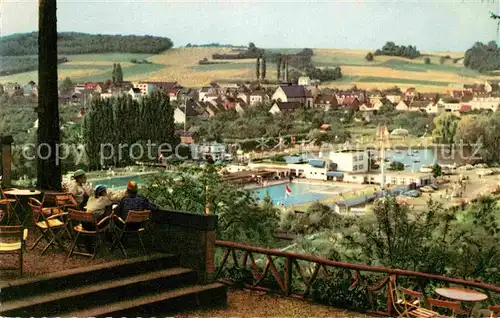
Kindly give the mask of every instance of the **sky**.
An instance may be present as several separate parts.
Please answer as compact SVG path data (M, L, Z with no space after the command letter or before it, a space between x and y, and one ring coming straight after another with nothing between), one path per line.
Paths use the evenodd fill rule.
M496 39L496 22L489 18L489 10L498 13L500 9L500 0L495 3L478 0L419 0L415 1L395 0L388 1L376 0L283 1L275 0L261 1L257 0L180 1L164 0L108 0L104 1L88 0L84 1L58 0L58 31L71 31L107 34L127 34L165 36L171 38L176 47L190 43L199 44L216 42L243 45L253 42L260 48L317 48L374 49L381 48L388 40L400 45L416 45L420 51L464 51L478 41L487 42ZM0 0L0 35L36 31L38 23L38 0Z

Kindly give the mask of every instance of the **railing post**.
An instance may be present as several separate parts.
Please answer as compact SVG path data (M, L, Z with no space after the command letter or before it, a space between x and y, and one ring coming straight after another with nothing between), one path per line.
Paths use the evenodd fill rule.
M293 265L293 261L292 257L288 256L289 257L286 257L284 278L285 282L285 296L289 296L291 294L292 288L292 275Z

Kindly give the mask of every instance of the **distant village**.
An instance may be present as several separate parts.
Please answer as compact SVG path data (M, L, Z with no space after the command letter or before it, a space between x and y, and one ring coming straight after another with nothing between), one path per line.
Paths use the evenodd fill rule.
M211 83L207 86L199 88L188 88L177 82L153 82L143 81L135 83L124 81L119 88L112 85L105 89L105 83L97 82L76 83L69 92L59 94L59 104L83 105L96 98L106 99L126 94L130 95L133 100L138 100L156 90L165 91L176 107L174 115L176 124L184 124L189 116L208 119L220 112L234 110L239 113L244 113L247 108L262 104L268 105L270 114L291 113L301 108L315 108L327 110L345 109L358 112L376 113L385 105L392 105L397 111L412 112L422 112L430 114L439 114L445 112L453 112L464 113L476 110L496 111L500 105L500 80L487 81L469 85L452 86L443 94L418 92L416 88L411 87L403 91L396 87L392 89L368 91L354 87L348 90L321 88L316 82L308 77L299 77L298 84L286 83L275 84L247 83ZM7 96L37 96L38 88L35 82L31 81L24 85L16 83L7 83L0 88Z

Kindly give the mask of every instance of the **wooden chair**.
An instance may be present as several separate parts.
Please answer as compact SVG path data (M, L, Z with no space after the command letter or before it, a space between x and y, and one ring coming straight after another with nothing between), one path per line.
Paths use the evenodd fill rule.
M107 216L102 219L103 220L97 221L96 216L94 213L90 212L81 211L69 208L68 211L68 217L69 223L76 234L69 252L67 258L71 257L72 254L74 254L92 257L93 260L96 255L98 250L101 246L103 241L101 235L108 231L110 227L112 216ZM84 237L95 237L97 241L95 245L93 253L79 252L74 250L77 248L78 239L83 236ZM91 224L94 230L88 230L83 227L82 222L86 223Z
M420 307L420 302L422 297L422 293L401 287L398 287L396 283L397 279L397 275L391 275L388 286L391 297L391 301L393 306L399 317L406 317L429 318L438 317L438 313L428 309Z
M496 318L500 317L500 305L496 305L498 306L489 306L488 308L490 312L490 318Z
M13 216L17 221L19 225L21 222L18 215L15 213L15 209L14 208L17 201L16 199L8 198L4 191L3 187L0 184L0 207L5 207L4 212L6 212L7 218L7 224L11 223L10 222L10 220Z
M0 254L18 254L18 267L14 267L10 266L1 267L1 269L6 270L19 270L19 274L22 275L23 273L23 253L26 239L29 231L21 226L0 226Z
M55 201L57 208L62 209L60 210L66 211L67 208L72 208L76 209L78 207L78 203L76 201L74 197L71 193L66 193L62 194L56 194L55 197Z
M440 315L437 317L455 317L457 313L458 314L465 314L467 313L463 311L459 302L450 301L434 299L432 298L426 297L425 300L426 307L430 310L433 310L434 307L442 308L450 310L453 314L450 316Z
M123 244L122 239L125 234L137 234L139 241L144 252L146 254L147 252L143 243L142 234L145 230L145 224L150 220L151 210L145 210L141 211L129 211L127 217L125 221L123 219L116 215L113 216L114 222L113 228L116 234L116 238L112 245L110 249L111 251L118 244L124 255L127 256L126 250Z
M30 249L33 250L38 244L43 237L48 243L42 251L42 255L50 246L54 245L58 245L61 249L65 250L64 246L60 240L60 235L67 231L66 221L65 216L66 218L67 213L52 214L52 212L49 212L43 208L41 202L34 198L29 198L28 203L31 209L33 216L33 221L36 227L40 231L40 235Z

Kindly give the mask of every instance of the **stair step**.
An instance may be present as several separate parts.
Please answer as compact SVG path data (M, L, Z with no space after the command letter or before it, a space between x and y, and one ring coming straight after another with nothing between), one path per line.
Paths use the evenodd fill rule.
M140 315L146 316L161 315L163 316L174 313L180 310L192 309L197 307L222 306L227 304L227 286L219 283L214 283L207 285L198 285L180 288L174 290L162 292L158 294L143 296L128 300L121 301L79 311L75 311L67 314L63 314L62 317L136 317Z
M107 306L107 303L135 297L138 295L144 295L162 290L175 288L196 283L197 276L195 272L189 269L179 268L168 268L170 269L161 270L118 279L105 281L95 284L78 287L66 290L61 290L42 295L28 297L3 303L0 312L4 316L53 316L71 310L79 310L89 306L94 306L98 305Z
M159 269L169 268L179 266L178 258L169 254L156 254L152 255L110 262L86 267L67 270L47 274L31 278L26 278L13 281L0 283L0 302L3 303L17 299L24 299L28 295L39 295L59 290L72 289L82 286L90 285L109 280L118 279Z

